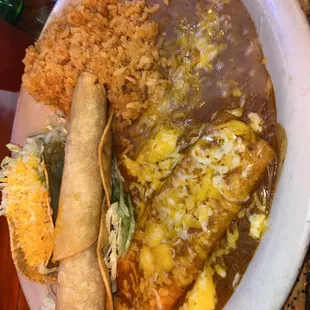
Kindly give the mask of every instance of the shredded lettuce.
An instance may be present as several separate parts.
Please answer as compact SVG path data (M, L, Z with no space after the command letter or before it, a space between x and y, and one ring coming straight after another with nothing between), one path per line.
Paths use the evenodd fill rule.
M8 156L7 156L2 160L1 165L1 167L2 169L12 161L14 160ZM2 176L3 172L0 172L0 176Z
M114 202L111 206L107 212L106 217L106 224L108 228L109 232L109 248L104 259L107 266L110 272L110 275L112 287L112 292L115 292L117 288L116 285L117 265L117 261L120 256L120 249L118 245L122 244L122 236L121 232L122 228L122 224L121 217L118 215L117 210L118 206L118 202Z
M112 162L112 199L111 197L112 204L106 215L106 225L109 232L109 242L110 246L105 257L105 261L110 273L112 285L112 291L116 292L116 282L117 260L120 257L126 255L130 246L135 230L135 216L129 193L124 192L123 184L124 180L118 168L115 155L113 155Z
M14 144L10 143L5 146L12 152L12 157L6 157L1 161L0 178L0 189L2 192L2 199L0 207L0 215L5 215L7 207L6 198L6 194L8 185L5 179L9 174L11 169L16 163L19 158L21 158L22 162L27 163L29 159L36 158L40 162L39 169L40 179L45 182L45 177L43 167L43 161L49 171L50 169L50 164L54 165L56 161L52 156L51 150L57 148L63 150L67 132L67 123L62 114L58 113L54 113L48 120L48 123L44 132L34 136L27 138L26 142L22 148ZM57 159L61 170L63 165L60 164L63 162L64 151L59 155ZM56 194L53 196L57 196L56 192L60 190L60 185L56 184L59 186L58 190L53 190ZM59 203L58 201L54 203L52 202L52 206ZM50 152L50 157L46 156L47 152ZM54 186L50 179L50 186ZM52 174L50 170L48 174ZM61 173L57 171L58 175Z
M62 141L58 141L53 139L53 142L45 145L44 148L43 155L46 168L48 173L49 187L49 191L51 199L51 206L53 210L53 220L55 224L56 222L58 211L59 197L63 171L64 165L65 145Z
M112 197L112 204L118 202L116 211L118 215L121 219L122 224L121 228L122 234L122 244L118 244L120 251L120 255L124 256L127 254L135 229L135 221L134 212L129 193L125 192L123 188L124 179L121 174L118 168L116 158L114 154L112 162L112 186L113 190Z
M14 144L10 143L5 146L13 153L19 153L21 150L22 149L18 146Z

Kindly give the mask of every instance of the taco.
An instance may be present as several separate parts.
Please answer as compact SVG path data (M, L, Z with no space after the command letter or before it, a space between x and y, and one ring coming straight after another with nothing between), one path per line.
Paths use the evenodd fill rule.
M10 144L6 146L13 152L13 157L5 157L1 164L0 178L2 194L2 200L0 214L6 216L9 226L11 250L16 269L29 280L43 284L56 282L57 266L51 262L51 258L54 241L54 228L53 217L56 217L59 191L59 184L61 180L64 154L64 144L66 137L66 123L62 117L58 117L53 126L47 126L49 132L28 138L23 148Z

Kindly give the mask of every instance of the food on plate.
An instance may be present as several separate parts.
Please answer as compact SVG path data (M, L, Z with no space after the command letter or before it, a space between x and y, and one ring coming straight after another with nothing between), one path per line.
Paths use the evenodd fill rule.
M105 90L98 82L97 77L88 73L83 73L79 78L73 94L71 113L65 152L65 160L59 200L59 208L56 223L53 253L53 259L60 262L57 287L57 309L100 309L105 307L105 289L98 262L96 251L103 197L103 185L100 173L99 154L100 141L107 123L107 103Z
M54 231L53 215L57 213L57 208L52 209L52 206L58 205L57 196L58 189L52 185L61 178L62 171L64 143L66 136L66 125L62 118L58 118L58 124L51 128L49 125L49 132L28 138L23 148L10 144L8 146L14 156L13 158L5 157L1 164L0 178L2 193L2 199L0 215L5 215L8 221L10 234L10 239L12 255L17 270L27 279L43 284L56 282L57 270L57 266L51 262L54 241L53 237Z
M202 309L208 306L212 309L222 309L240 282L264 232L268 229L267 221L277 178L278 162L282 152L278 147L276 111L271 81L261 61L263 57L252 22L240 1L233 1L211 3L203 1L183 4L171 1L169 7L153 14L161 26L161 31L166 33L162 47L164 55L170 60L167 78L171 82L162 100L156 105L148 106L137 120L127 128L114 134L114 144L121 171L137 214L137 227L132 247L126 256L118 259L117 294L117 308L143 307L150 302L156 307L167 309L173 305L194 308L193 297L204 296ZM169 210L175 197L160 202L158 197L167 195L172 182L177 183L177 174L191 150L198 142L206 127L224 124L232 131L231 123L243 124L250 136L256 137L257 147L266 146L266 151L251 154L250 159L245 158L227 180L217 175L214 180L222 205L214 202L213 207L219 211L227 204L231 206L228 216L219 223L211 221L205 224L205 230L216 230L208 248L194 252L188 243L199 248L200 244L180 239L177 244L167 249L169 232L175 233L179 230L183 232L192 219L188 215L184 221L179 213L180 227L175 226L170 214L163 214L161 220L171 221L169 229L146 225L153 215L149 215L149 210ZM161 261L165 268L177 265L173 259L169 261L169 255L174 256L178 247L185 252L181 266L184 272L174 272L179 276L178 281L170 282L172 271L164 271L168 277L166 290L152 262ZM155 239L164 236L158 251L153 252L144 243L148 240L145 236L153 233ZM196 195L190 196L185 203L190 207L194 202L192 222L198 225L197 208L199 190ZM246 181L239 175L241 167L252 176ZM193 271L187 261L191 251L195 261ZM204 192L204 183L198 181L197 187ZM168 20L159 20L164 16L170 16L174 26ZM199 233L198 228L191 227L191 234ZM140 261L140 250L147 263ZM167 260L162 259L163 252L168 256ZM179 14L180 18L174 17L174 13ZM208 153L209 147L201 153ZM148 270L139 268L140 264ZM200 284L206 288L200 290ZM126 138L127 144L122 144ZM189 190L185 185L184 191Z
M109 270L111 283L112 292L116 293L117 262L119 258L127 254L130 245L135 231L135 216L132 203L128 192L124 191L124 180L118 168L115 156L112 159L112 187L113 191L111 193L111 204L107 203L109 208L102 223L105 225L108 233L109 246L105 252L105 257L104 258L105 264Z
M152 201L146 204L130 249L127 256L118 261L118 276L119 302L123 308L123 303L127 304L128 308L141 309L148 307L152 309L173 309L186 292L189 286L198 278L199 288L202 281L199 275L206 260L216 244L225 233L231 222L235 218L242 207L243 203L249 200L251 192L263 174L267 166L274 158L274 152L268 143L260 138L249 125L231 116L218 114L211 123L204 128L194 145L189 148L182 160L176 167L167 180L156 194ZM183 309L193 309L189 305L192 292L184 305ZM210 275L204 275L207 291L210 284ZM215 305L215 293L213 298L205 301Z
M64 124L49 128L49 132L29 139L22 149L9 146L16 154L14 158L4 160L1 173L3 192L2 211L9 219L13 257L18 269L29 279L42 283L56 282L57 271L57 309L222 309L238 285L265 231L278 173L278 164L284 159L280 140L272 84L264 66L265 62L253 24L240 0L188 1L149 1L85 0L78 4L68 6L59 17L54 16L37 42L26 51L23 86L35 100L62 112L70 124L68 136ZM25 228L30 222L34 228L28 235ZM24 205L28 198L33 203Z
M56 305L57 309L105 309L105 288L97 261L96 248L96 244L94 244L85 250L65 259L61 260L58 275L57 294Z
M151 13L158 9L159 5L147 7L144 1L86 0L76 6L69 6L60 17L54 18L35 45L28 48L24 61L25 67L25 73L23 77L23 86L33 97L38 102L43 101L45 104L55 106L69 115L73 91L79 74L84 71L94 73L102 84L107 86L107 95L110 102L114 107L117 118L117 127L123 128L132 123L146 106L154 104L161 99L165 92L167 83L159 69L165 64L166 60L161 56L156 40L158 33L158 24L148 18Z
M113 309L113 301L110 276L109 272L109 268L105 261L104 257L109 257L108 251L110 246L109 237L109 233L108 228L105 221L107 214L107 209L110 208L111 202L112 184L111 179L112 181L112 124L114 117L114 110L110 108L108 114L107 124L106 125L99 144L98 153L99 164L100 170L100 174L104 190L104 198L102 202L101 211L100 221L99 232L96 250L98 263L106 291L106 300L105 304L107 309Z
M107 104L105 91L103 87L98 84L95 76L87 73L81 75L76 86L73 97L69 128L65 150L65 161L60 194L58 215L56 223L55 236L54 259L58 261L82 251L87 248L95 242L98 236L99 226L99 221L103 196L103 187L100 174L99 166L98 153L99 143L107 122Z

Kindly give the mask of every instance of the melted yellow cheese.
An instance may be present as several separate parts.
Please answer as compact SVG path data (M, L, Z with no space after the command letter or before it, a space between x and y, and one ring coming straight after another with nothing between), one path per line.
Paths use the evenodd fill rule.
M173 261L172 254L171 250L169 246L165 244L161 244L159 245L153 249L153 253L155 260L155 265L158 271L169 272L170 272L173 267Z
M225 253L228 254L232 249L236 249L237 245L237 242L239 238L239 232L236 225L234 225L232 231L228 230L227 233L227 245Z
M144 242L150 247L155 247L161 244L162 242L162 240L165 234L165 230L164 226L159 224L150 222L146 224L146 228L144 238Z
M164 244L160 244L153 248L145 246L141 248L139 256L139 265L140 269L144 271L147 275L151 275L155 272L170 272L173 267L173 259L171 249L168 245Z
M143 148L137 159L137 163L157 163L166 159L176 151L177 145L177 141L179 137L181 132L179 130L173 129L164 128L159 131L155 137L149 140Z
M214 310L216 305L216 292L214 283L212 277L212 273L209 267L205 266L203 270L198 277L195 283L193 288L187 295L186 300L179 310Z
M267 218L265 214L254 214L249 217L250 225L250 236L254 239L260 239L263 233L266 231L267 227Z
M226 110L224 111L239 118L241 118L243 114L244 110L242 107L240 107L238 108Z
M178 148L177 143L182 131L180 130L163 127L153 138L148 141L139 154L136 160L133 160L126 156L124 156L123 164L124 164L129 175L137 178L137 183L142 184L143 194L143 198L146 199L151 196L153 192L158 190L161 186L163 184L164 178L168 176L176 165L184 156L178 152Z
M146 274L150 276L154 274L155 270L153 253L152 252L150 248L146 246L143 246L140 251L139 258L139 266Z
M251 127L252 127L255 132L260 133L262 132L263 128L263 120L261 116L258 113L250 112L248 116L249 118L249 123Z

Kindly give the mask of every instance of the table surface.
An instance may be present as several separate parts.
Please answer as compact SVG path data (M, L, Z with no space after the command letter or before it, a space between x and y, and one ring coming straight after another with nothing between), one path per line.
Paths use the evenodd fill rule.
M11 255L9 247L9 237L7 223L5 217L0 217L0 264L1 268L0 277L0 310L29 310L28 306L20 286ZM52 8L57 0L25 0L24 7L19 18L14 26L29 34L34 40L38 37ZM309 284L310 280L310 250L309 250L302 269L294 287L284 307L285 310L310 310ZM11 133L15 107L11 108L0 114L0 145L2 146L9 142ZM308 0L299 0L306 10ZM0 157L3 158L6 151L0 148Z

